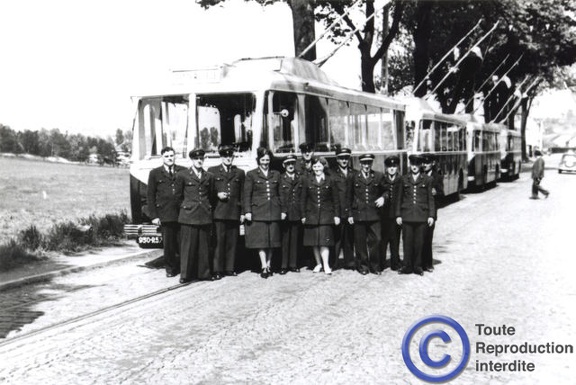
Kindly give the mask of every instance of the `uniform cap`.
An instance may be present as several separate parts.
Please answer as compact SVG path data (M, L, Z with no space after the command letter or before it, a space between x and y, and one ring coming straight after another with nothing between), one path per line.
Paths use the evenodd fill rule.
M307 143L303 143L299 145L299 148L301 152L312 152L313 150L313 146L311 144Z
M361 156L360 157L360 162L366 162L373 161L375 158L376 157L372 154L365 154Z
M398 156L394 156L394 155L386 158L384 162L386 167L399 166L400 160Z
M416 165L421 165L422 163L422 158L421 156L416 154L413 154L409 156L409 160L411 164Z
M339 157L347 157L351 156L352 151L348 148L338 148L336 151L336 156Z
M218 149L220 156L230 156L234 155L234 147L230 145L220 145Z
M284 159L282 163L284 164L291 163L295 163L297 159L296 156L297 155L289 154Z
M422 161L422 163L431 163L435 160L435 156L434 155L429 153L426 153L421 155Z
M202 149L194 149L189 152L189 156L191 159L200 157L204 157L205 155L205 151Z

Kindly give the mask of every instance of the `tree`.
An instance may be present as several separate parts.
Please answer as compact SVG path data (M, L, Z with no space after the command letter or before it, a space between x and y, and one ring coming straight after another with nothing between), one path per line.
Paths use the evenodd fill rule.
M40 155L40 150L39 135L37 131L24 130L24 131L19 133L18 137L18 141L19 141L25 153L35 155Z
M0 152L13 153L18 153L23 152L18 143L17 136L14 130L12 130L9 126L5 126L0 123Z

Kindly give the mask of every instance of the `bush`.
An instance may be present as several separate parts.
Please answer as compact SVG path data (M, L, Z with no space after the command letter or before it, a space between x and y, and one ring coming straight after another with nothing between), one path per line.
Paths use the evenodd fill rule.
M0 246L0 271L4 271L39 260L44 251L57 252L67 254L86 250L92 247L110 246L118 244L118 240L124 236L123 225L130 222L126 211L119 214L110 214L100 217L93 215L87 218L82 219L77 223L71 221L55 224L47 234L43 234L33 225L20 232L16 240L12 240Z
M31 253L24 247L14 240L10 240L10 241L4 244L0 245L0 271L7 271L19 266L27 264L36 261L43 259Z

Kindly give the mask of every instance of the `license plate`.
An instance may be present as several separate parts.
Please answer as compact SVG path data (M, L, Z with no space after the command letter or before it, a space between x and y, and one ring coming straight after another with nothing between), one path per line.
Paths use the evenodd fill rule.
M157 245L161 245L162 243L162 238L158 236L139 236L137 240L138 244L143 245L148 245L152 246Z

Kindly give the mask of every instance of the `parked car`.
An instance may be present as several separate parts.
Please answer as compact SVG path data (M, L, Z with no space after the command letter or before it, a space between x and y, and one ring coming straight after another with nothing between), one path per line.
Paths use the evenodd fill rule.
M564 154L563 154L560 162L558 168L558 173L567 172L576 172L576 154L574 153L566 153Z

